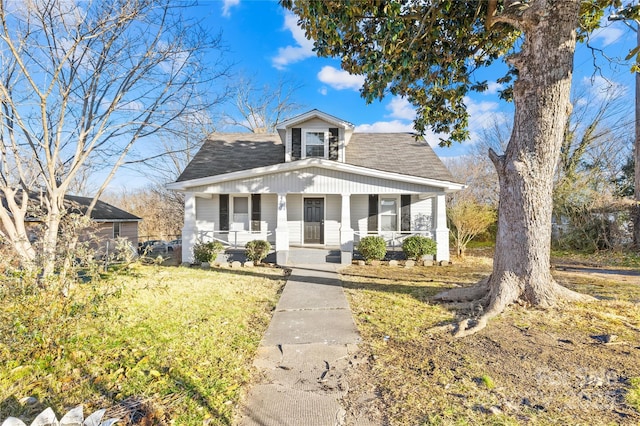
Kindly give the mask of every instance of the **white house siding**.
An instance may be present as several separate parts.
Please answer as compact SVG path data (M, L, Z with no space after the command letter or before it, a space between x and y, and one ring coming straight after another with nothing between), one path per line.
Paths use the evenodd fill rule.
M365 235L368 230L368 195L351 195L351 226L355 233L354 238L356 244L359 240L361 235Z
M290 244L302 244L302 220L303 204L302 195L298 194L289 194L287 197L287 215L289 235L289 240Z
M414 195L411 198L411 230L428 231L432 231L434 226L433 211L433 201L436 197L422 199L418 196Z
M337 195L328 195L325 199L325 220L324 225L325 245L332 246L340 246L340 231L341 209L341 196Z
M311 167L305 170L269 174L251 179L233 180L216 184L198 186L188 189L193 192L214 194L237 193L294 193L317 194L386 194L411 193L415 194L426 193L439 193L441 189L425 185L405 182L393 181L372 176L364 176L342 171L330 170L318 167Z
M196 197L196 223L197 233L196 240L208 242L213 240L214 235L213 230L219 230L219 199L217 195L215 195L211 198L206 198ZM220 238L220 234L214 237Z
M267 230L268 233L267 240L273 244L275 243L275 231L277 219L277 194L263 194L261 197L261 230Z

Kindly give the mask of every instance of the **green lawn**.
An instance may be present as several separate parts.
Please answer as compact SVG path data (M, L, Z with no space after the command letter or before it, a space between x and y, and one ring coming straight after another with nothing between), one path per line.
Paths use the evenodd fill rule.
M85 411L112 407L111 414L145 417L148 424L202 425L207 418L211 424L230 424L245 386L251 379L251 365L256 349L269 321L284 281L283 269L268 268L204 270L172 267L137 266L124 276L120 275L100 282L96 285L114 289L107 298L90 283L76 288L69 299L89 301L83 315L57 325L51 323L63 317L50 312L42 300L27 296L10 299L4 292L0 331L7 331L0 336L0 420L10 416L22 416L29 422L36 413L50 405L59 416L66 410L80 403L85 405ZM73 314L82 305L57 301L49 303L54 309ZM26 304L45 312L40 320L33 320L39 313L18 313ZM37 397L38 403L32 406L21 405L20 398ZM22 336L29 335L22 348L16 349L16 341ZM105 299L96 301L96 294Z

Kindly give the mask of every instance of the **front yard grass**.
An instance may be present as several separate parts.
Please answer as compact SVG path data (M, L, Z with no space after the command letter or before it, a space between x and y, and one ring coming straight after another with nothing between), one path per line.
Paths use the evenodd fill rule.
M453 306L432 302L432 296L446 288L471 285L491 272L491 260L486 257L472 258L449 267L415 267L410 269L386 267L352 266L342 270L342 279L363 341L361 359L368 359L352 377L350 393L345 401L349 410L366 412L372 408L359 406L359 401L374 393L381 395L377 413L386 425L499 425L533 424L540 425L565 424L579 425L640 424L639 385L640 381L640 277L627 270L620 271L623 275L603 274L575 274L569 271L555 271L556 280L573 289L594 295L601 300L594 303L568 304L544 310L513 306L489 323L488 327L475 335L456 340L445 327L473 313L456 311Z
M107 414L125 416L127 420L148 424L202 425L204 420L213 425L231 425L243 388L251 379L251 364L284 282L284 270L267 268L238 271L228 269L210 270L148 266L137 266L125 276L119 275L109 280L120 288L119 296L107 299L108 308L95 315L79 319L72 332L65 336L44 337L61 339L50 353L33 353L33 348L26 348L24 353L7 351L0 336L0 420L10 416L21 416L28 421L45 408L50 405L59 415L78 404L85 404L85 412L103 408L111 408ZM7 322L12 300L2 300L4 312L0 317L3 327L13 327ZM31 404L19 401L26 397L35 397Z

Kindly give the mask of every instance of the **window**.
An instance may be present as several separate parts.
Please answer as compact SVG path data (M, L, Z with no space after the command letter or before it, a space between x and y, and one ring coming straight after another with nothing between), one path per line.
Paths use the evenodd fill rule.
M329 139L329 131L312 130L312 131L303 131L303 158L313 157L322 158L327 158L328 145Z
M249 230L249 197L233 197L233 219L232 230Z
M118 222L114 222L113 225L113 238L118 238L120 235L120 223Z
M380 202L380 231L398 231L398 204L396 198L382 198Z

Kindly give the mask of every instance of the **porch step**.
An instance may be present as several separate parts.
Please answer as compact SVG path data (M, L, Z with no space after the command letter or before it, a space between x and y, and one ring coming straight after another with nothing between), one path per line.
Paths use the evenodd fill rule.
M334 263L340 263L341 259L341 255L340 250L333 249L311 248L290 248L289 252L288 261L289 265L300 264L311 264Z

